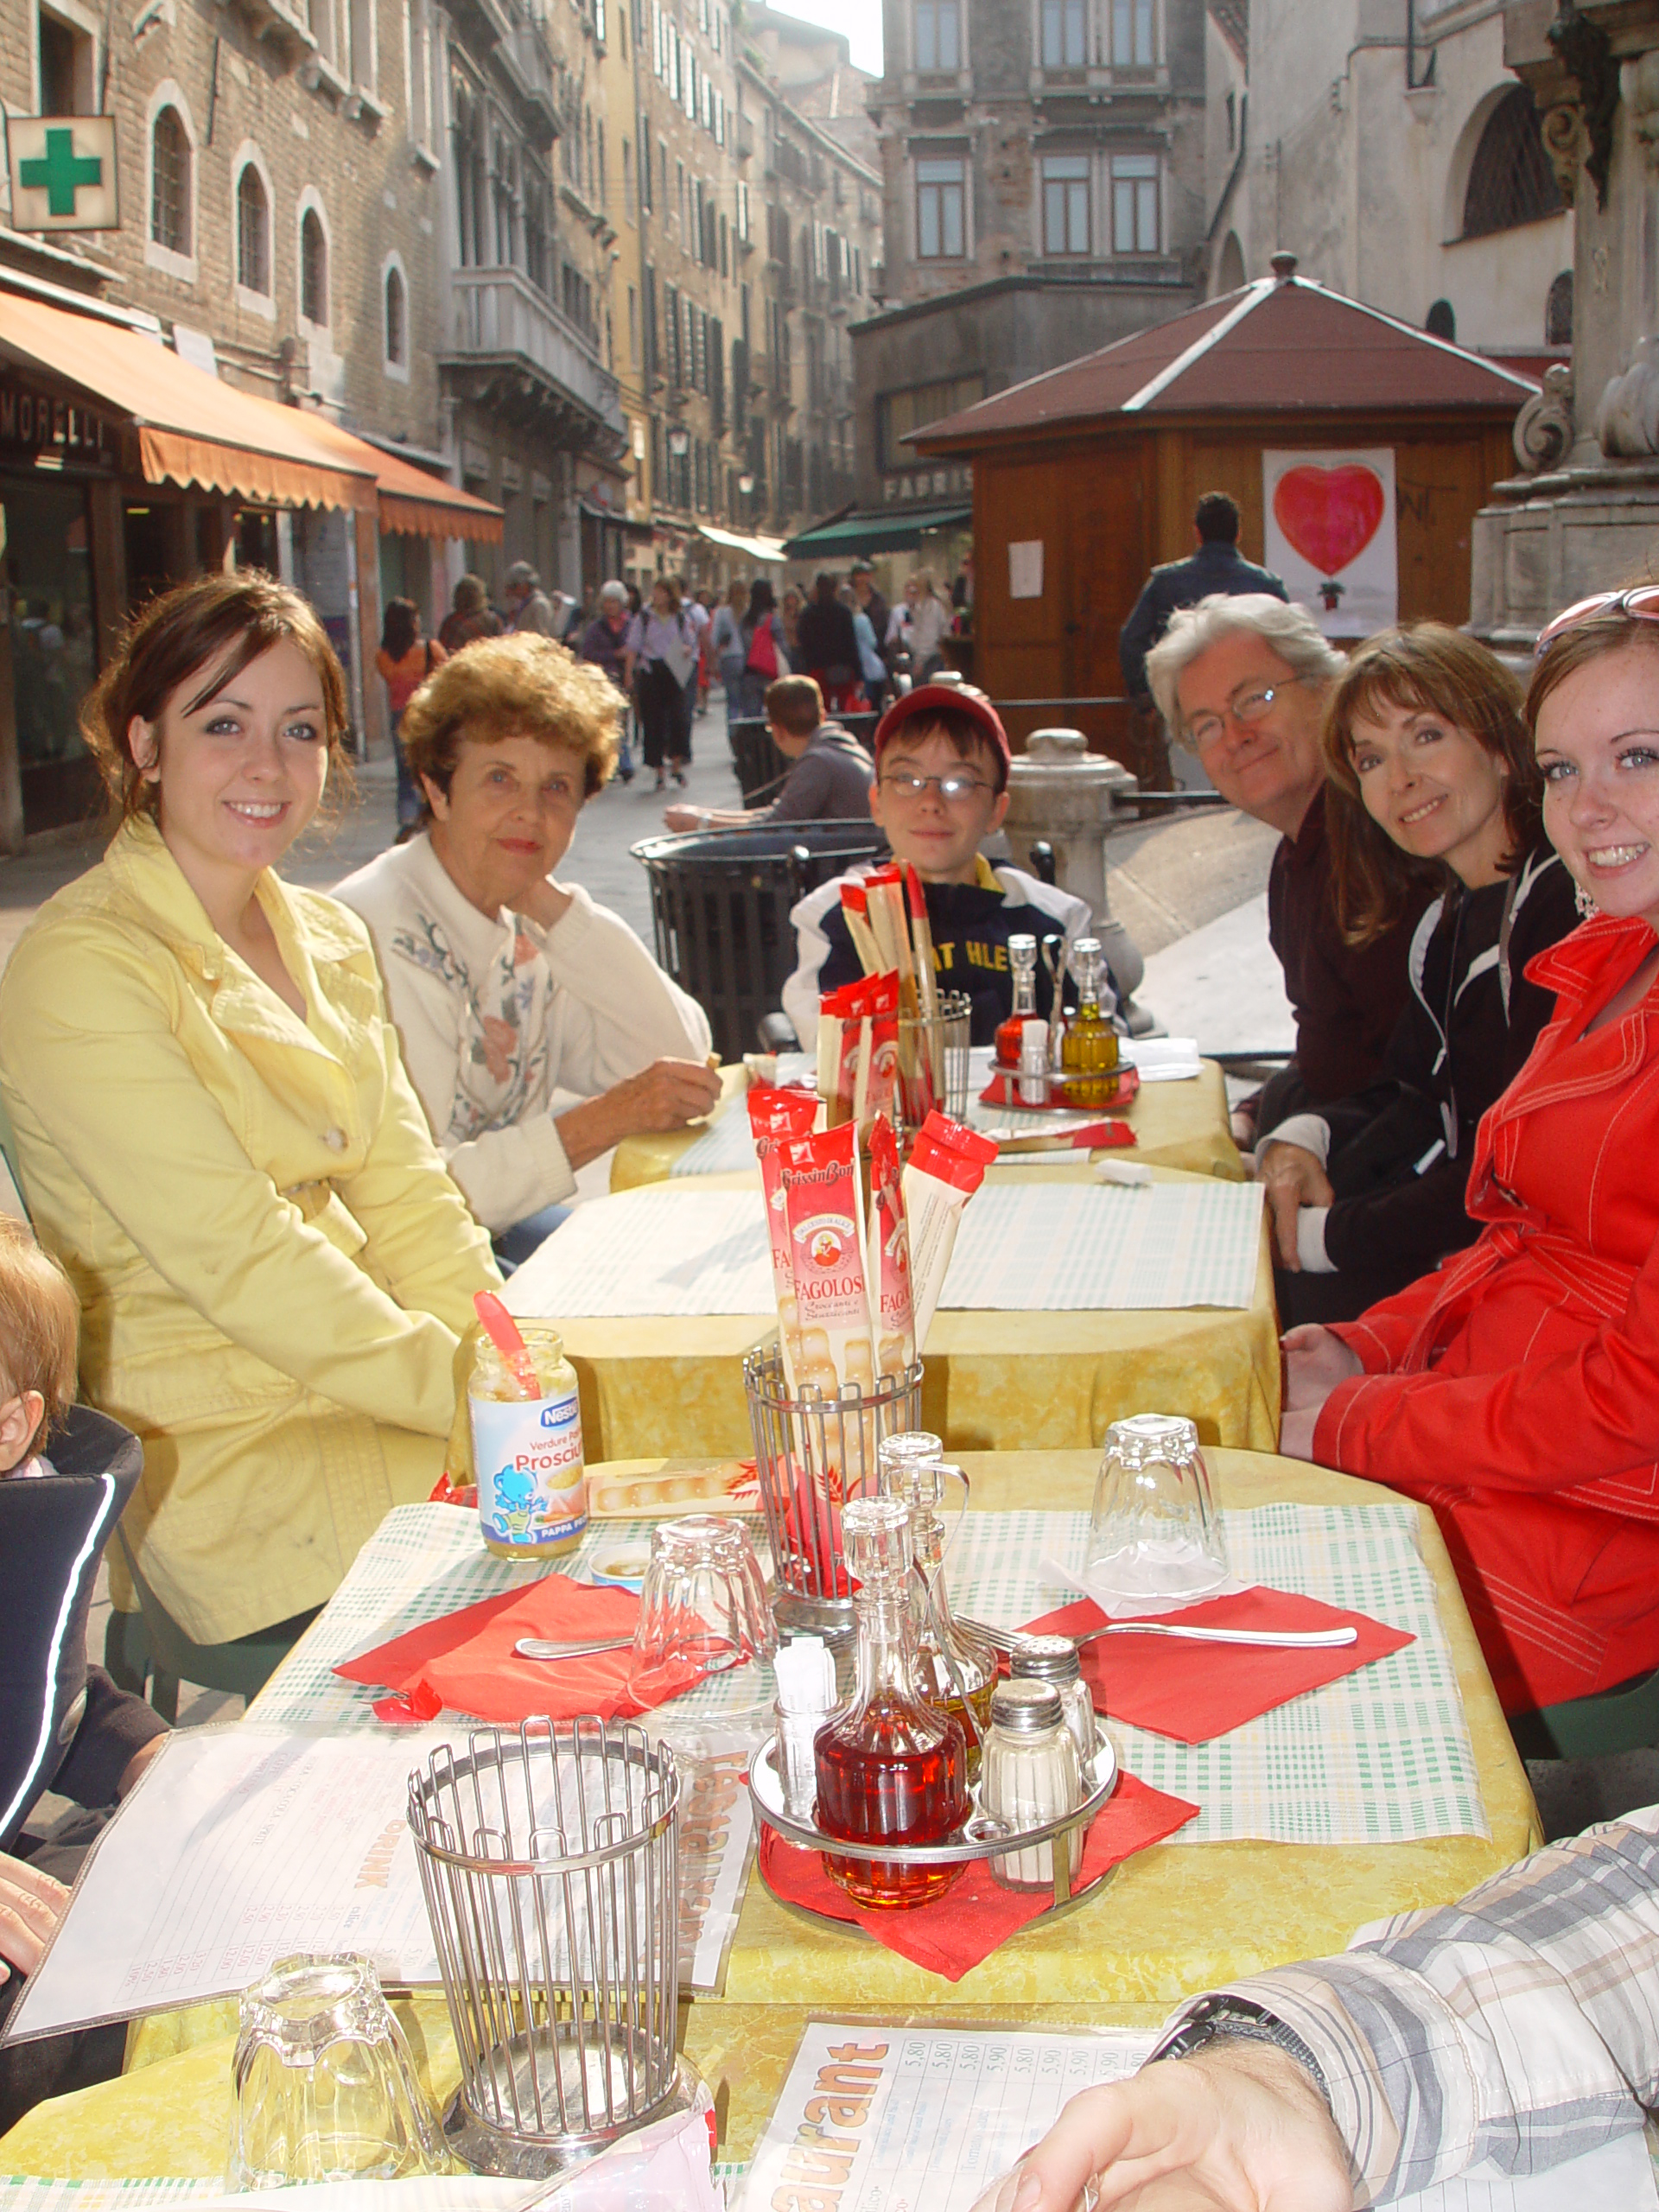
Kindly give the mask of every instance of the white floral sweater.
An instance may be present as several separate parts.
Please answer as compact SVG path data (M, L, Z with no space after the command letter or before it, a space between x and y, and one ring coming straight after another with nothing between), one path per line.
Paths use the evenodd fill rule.
M573 905L551 931L505 909L493 920L464 898L423 836L387 851L339 886L334 895L360 915L372 934L405 1064L450 1170L484 1226L496 1231L572 1194L575 1182L549 1107L555 1090L594 1096L663 1057L702 1059L710 1047L710 1027L700 1007L666 976L628 925L575 886Z

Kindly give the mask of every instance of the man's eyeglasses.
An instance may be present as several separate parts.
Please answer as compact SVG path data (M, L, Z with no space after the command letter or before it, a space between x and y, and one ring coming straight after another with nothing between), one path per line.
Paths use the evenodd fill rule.
M1659 586L1646 585L1621 590L1602 592L1576 602L1551 620L1541 632L1535 647L1535 658L1540 657L1555 639L1567 630L1603 613L1616 612L1640 620L1659 621Z
M973 793L990 790L995 787L967 774L925 775L895 771L883 773L878 779L882 787L906 798L918 798L931 786L947 804L965 803Z
M1202 753L1217 742L1224 734L1228 720L1248 726L1262 721L1281 693L1300 678L1291 678L1277 685L1252 689L1230 702L1226 717L1213 714L1203 715L1186 724L1186 734L1196 749Z

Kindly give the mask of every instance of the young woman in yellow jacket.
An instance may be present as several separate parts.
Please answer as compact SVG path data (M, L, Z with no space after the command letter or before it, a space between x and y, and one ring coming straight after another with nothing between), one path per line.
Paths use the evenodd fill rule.
M211 575L181 587L149 607L86 702L82 723L124 817L103 861L49 900L19 943L0 984L0 1084L16 1132L25 1193L40 1236L67 1268L83 1304L81 1380L84 1395L142 1437L146 1466L124 1523L144 1575L170 1612L197 1641L219 1642L289 1620L324 1601L389 1507L425 1497L439 1475L455 1400L451 1363L476 1290L498 1282L488 1242L442 1165L403 1068L365 927L332 899L283 885L274 868L316 813L346 719L343 676L315 615L300 595L265 577Z

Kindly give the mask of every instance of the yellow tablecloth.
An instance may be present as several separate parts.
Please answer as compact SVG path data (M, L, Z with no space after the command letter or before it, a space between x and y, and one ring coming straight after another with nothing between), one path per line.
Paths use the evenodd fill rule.
M1254 1300L1249 1308L1058 1313L939 1310L925 1351L924 1425L944 1437L952 1451L1065 1450L1100 1445L1111 1421L1153 1408L1193 1418L1205 1444L1270 1452L1277 1444L1281 1367L1265 1227ZM776 1316L559 1318L565 1350L578 1375L588 1459L749 1455L753 1451L741 1371L744 1353L776 1334ZM1007 1181L1088 1179L1086 1160L1045 1166L1015 1166L993 1172Z
M1196 1079L1144 1084L1123 1116L1136 1135L1136 1146L1123 1155L1143 1162L1231 1180L1244 1180L1244 1170L1230 1135L1224 1077L1217 1064L1205 1060ZM674 1164L702 1132L696 1128L627 1138L613 1154L610 1186L613 1193L668 1179ZM743 1113L743 1071L727 1067L721 1071L726 1110Z
M752 1880L731 1954L725 1993L684 2007L683 2048L715 2089L725 2115L723 2156L745 2158L779 2094L800 2028L810 2013L1022 2021L1059 2027L1083 2019L1149 2026L1185 1994L1241 1974L1340 1948L1359 1924L1388 1913L1446 1902L1539 1843L1535 1808L1486 1674L1441 1538L1428 1509L1419 1508L1422 1553L1435 1579L1462 1690L1491 1840L1453 1836L1381 1847L1315 1847L1254 1842L1156 1847L1127 1863L1102 1891L1050 1924L1035 1923L956 1986L932 1978L869 1941L783 1909ZM0 2143L0 2171L74 2177L218 2174L226 2138L233 2006L226 2003L160 2017L135 2031L124 2078L37 2108ZM1087 1506L1095 1469L1093 1454L1070 1451L972 1457L975 1510ZM1270 1456L1215 1451L1210 1463L1220 1503L1243 1508L1277 1500L1358 1504L1389 1495L1351 1478ZM441 2102L455 2086L454 2056L440 1999L428 1995L399 2005L425 2076Z

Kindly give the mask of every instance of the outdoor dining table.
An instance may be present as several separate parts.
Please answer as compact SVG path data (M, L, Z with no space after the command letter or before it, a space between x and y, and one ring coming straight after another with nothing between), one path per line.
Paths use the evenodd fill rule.
M1278 1963L1339 1949L1365 1922L1449 1901L1540 1843L1535 1810L1432 1513L1363 1481L1268 1455L1215 1450L1209 1465L1236 1565L1414 1629L1416 1643L1212 1742L1191 1748L1108 1722L1124 1766L1202 1808L1192 1826L1125 1862L1105 1885L1059 1914L1035 1921L954 1984L929 1974L860 1934L778 1904L752 1872L718 1994L683 1999L683 2047L716 2094L725 2159L746 2158L779 2094L800 2030L809 2016L977 2024L1154 2025L1184 1994ZM0 2172L85 2177L218 2175L224 2158L236 2004L226 1999L137 2023L122 2079L38 2107L0 2143ZM963 1610L1029 1603L1008 1559L1076 1529L1089 1504L1096 1456L1072 1450L970 1456L973 1510L957 1590ZM333 1601L253 1705L252 1717L289 1724L315 1704L313 1726L329 1731L373 1728L369 1698L327 1675L327 1659L359 1647L377 1598L359 1582L353 1604ZM442 1996L426 1990L397 2003L422 2074L441 2103L458 2079ZM404 1575L394 1625L411 1625L455 1604L454 1569L422 1592ZM523 1576L524 1570L486 1560L480 1545L476 1575Z
M951 1452L1077 1449L1101 1444L1109 1423L1153 1406L1193 1419L1203 1443L1268 1452L1278 1443L1281 1368L1270 1255L1264 1227L1253 1294L1249 1306L1031 1312L940 1308L924 1346L923 1425L943 1437ZM753 1450L742 1370L744 1355L776 1335L776 1313L584 1316L540 1306L534 1297L535 1258L505 1294L514 1313L555 1321L579 1378L584 1437L591 1459L648 1457L748 1457ZM1090 1180L1090 1162L1085 1156L991 1170L999 1183L1030 1189ZM751 1178L732 1175L686 1184L686 1191L748 1187ZM1154 1168L1157 1180L1207 1180Z
M1144 1083L1120 1116L1135 1133L1136 1143L1121 1156L1146 1163L1230 1180L1243 1179L1244 1168L1231 1135L1225 1081L1222 1069L1214 1061L1202 1060L1195 1077ZM701 1172L687 1157L708 1135L708 1124L688 1128L630 1137L615 1147L609 1186L613 1193ZM736 1115L747 1128L743 1097L748 1077L741 1065L721 1068L722 1097L714 1120ZM1004 1123L1017 1122L1017 1114L999 1111L997 1118ZM721 1147L718 1156L723 1165L730 1157L730 1147Z

